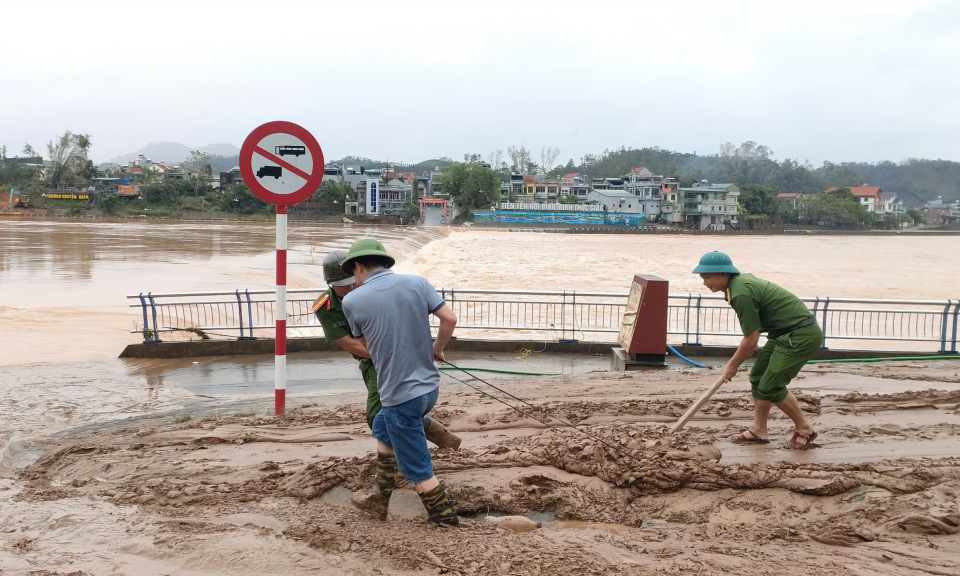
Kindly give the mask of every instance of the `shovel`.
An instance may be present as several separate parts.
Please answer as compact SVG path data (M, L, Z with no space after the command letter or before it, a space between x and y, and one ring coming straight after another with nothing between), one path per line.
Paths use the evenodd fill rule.
M699 397L696 401L670 428L670 433L675 433L682 429L686 424L706 403L726 381L722 375L716 382Z

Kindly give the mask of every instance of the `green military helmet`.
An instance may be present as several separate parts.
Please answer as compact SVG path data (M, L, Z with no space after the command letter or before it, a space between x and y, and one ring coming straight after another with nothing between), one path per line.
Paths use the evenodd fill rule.
M344 272L341 267L341 263L348 253L343 250L334 250L326 255L323 260L323 272L324 280L328 286L332 287L339 286L348 286L356 282L353 276Z
M374 238L362 238L355 242L351 247L346 257L341 263L341 267L344 273L353 274L354 260L359 257L366 256L381 256L387 260L386 268L391 268L395 263L395 259L388 254L383 244Z
M731 259L727 254L718 251L714 251L706 254L701 258L699 264L693 271L694 274L726 273L731 274L740 274L739 270L734 266Z

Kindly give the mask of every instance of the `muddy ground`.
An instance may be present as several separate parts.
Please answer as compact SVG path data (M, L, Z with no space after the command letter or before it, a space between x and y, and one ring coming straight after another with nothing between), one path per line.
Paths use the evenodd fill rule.
M369 488L373 471L373 446L359 403L330 408L300 407L282 417L239 415L175 422L168 418L35 439L25 445L32 464L8 456L0 487L0 574L387 574L655 574L960 575L960 362L820 365L804 371L793 387L821 436L812 450L797 453L785 449L791 426L775 412L769 446L737 446L726 439L749 423L752 408L745 374L721 390L683 432L672 436L666 428L716 376L708 371L660 371L501 381L497 384L538 406L522 415L466 386L443 386L435 416L465 439L461 451L433 450L435 470L451 489L466 517L458 530L429 526L417 496L406 488L394 492L389 521L377 522L348 506L350 492ZM542 526L519 533L483 517L495 514L529 515ZM564 427L553 416L578 426Z

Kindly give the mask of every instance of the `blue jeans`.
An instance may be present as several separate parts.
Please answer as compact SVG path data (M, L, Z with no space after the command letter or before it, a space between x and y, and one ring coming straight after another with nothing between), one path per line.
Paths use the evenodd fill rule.
M394 450L400 471L409 483L416 484L429 480L433 475L432 465L424 429L423 418L436 404L439 392L438 388L432 391L395 406L384 406L374 419L372 429L373 437Z

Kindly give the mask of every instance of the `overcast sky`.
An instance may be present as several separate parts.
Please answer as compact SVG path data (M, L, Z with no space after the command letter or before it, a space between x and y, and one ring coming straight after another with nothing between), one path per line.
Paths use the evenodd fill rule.
M177 141L192 146L228 141L238 146L253 128L269 120L288 120L302 125L316 136L329 160L348 155L412 162L440 156L458 157L523 143L538 155L542 145L559 147L561 161L610 148L656 146L685 152L716 153L721 142L752 140L769 146L778 159L849 161L901 160L910 157L960 159L960 1L662 1L424 2L207 2L12 2L3 4L3 55L0 59L0 141L16 154L27 141L40 151L55 134L67 129L91 134L96 162L160 141Z

